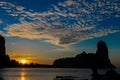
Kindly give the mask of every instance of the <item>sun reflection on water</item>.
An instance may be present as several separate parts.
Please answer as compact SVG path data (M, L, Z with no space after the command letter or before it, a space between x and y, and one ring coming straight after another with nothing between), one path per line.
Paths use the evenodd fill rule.
M26 72L24 68L23 68L20 74L21 75L20 80L27 80L26 76Z

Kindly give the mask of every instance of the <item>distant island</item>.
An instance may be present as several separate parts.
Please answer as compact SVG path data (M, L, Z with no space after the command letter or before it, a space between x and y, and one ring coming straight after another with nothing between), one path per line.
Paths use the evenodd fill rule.
M55 67L70 68L90 68L94 67L101 68L115 68L115 66L111 63L109 58L108 55L108 49L106 43L103 41L99 41L97 45L97 49L96 53L87 53L84 51L80 54L79 54L74 57L70 57L57 59L54 61L53 66Z
M10 55L6 55L5 40L5 38L4 37L0 35L0 68L11 67L31 67L35 68L44 67L45 69L45 67L49 68L47 67L52 68L95 68L93 67L100 68L115 68L115 66L113 64L112 65L108 56L108 49L104 41L99 41L97 45L97 49L96 53L87 53L84 51L80 54L79 54L74 57L63 58L57 59L53 62L53 65L40 64L36 63L24 64L24 65L15 60L11 60L9 56Z
M80 54L76 55L75 57L71 57L56 59L53 64L54 67L61 68L90 68L92 71L92 75L91 73L92 79L93 80L120 80L120 75L113 69L116 68L115 65L112 64L108 56L108 49L106 43L103 41L99 41L97 44L97 49L96 53L87 53L84 51ZM107 72L104 74L99 74L98 69L100 69L101 67L102 69L105 68L107 69ZM66 79L65 78L64 76L59 76L61 77L55 77L58 78L63 78L61 79L60 80L64 79L62 80L66 80ZM67 80L69 80L71 80L69 76L69 78ZM71 79L73 80L75 79Z

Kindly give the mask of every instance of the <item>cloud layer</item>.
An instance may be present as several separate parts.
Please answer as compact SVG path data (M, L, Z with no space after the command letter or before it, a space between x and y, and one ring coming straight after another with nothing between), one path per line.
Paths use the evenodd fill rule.
M57 45L63 45L68 44L75 43L79 41L93 38L98 37L109 35L111 33L115 33L119 31L119 30L114 29L114 27L110 26L105 28L99 27L98 28L99 22L103 21L112 17L117 18L119 18L120 16L120 9L119 5L120 1L118 0L110 0L108 1L104 0L98 1L100 0L92 0L90 3L89 0L66 0L66 1L58 3L57 5L52 5L51 8L46 11L42 12L36 12L32 10L25 10L27 9L23 6L17 6L17 5L13 3L5 2L0 1L0 7L6 11L9 16L16 17L18 18L19 23L14 23L6 27L5 30L6 32L0 32L1 33L7 36L17 36L22 38L35 39L39 39L46 38L48 39L44 41L47 42L53 43Z

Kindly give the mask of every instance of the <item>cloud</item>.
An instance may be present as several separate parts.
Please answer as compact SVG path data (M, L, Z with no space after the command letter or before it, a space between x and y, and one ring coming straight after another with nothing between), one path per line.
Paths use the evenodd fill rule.
M34 24L26 22L24 22L20 24L14 24L10 26L9 26L4 30L8 31L6 35L7 36L15 36L24 38L33 39L39 39L46 38L49 40L44 40L44 42L49 42L53 44L60 45L65 45L75 43L81 40L91 39L91 38L104 36L110 34L110 33L114 33L118 32L117 30L107 29L102 29L98 31L93 32L89 32L85 30L91 30L95 28L96 27L87 27L89 28L85 27L84 28L74 27L65 29L63 28L64 29L56 28L49 28L47 29L41 26L42 25L44 24L39 25L41 24Z
M0 18L0 26L3 22Z
M21 6L17 6L16 9L19 11L23 11L24 9L25 8Z
M72 0L68 0L63 3L60 3L58 4L62 6L65 7L69 6L74 5L75 2Z
M51 6L51 8L46 11L42 12L35 12L31 10L24 10L26 9L22 6L18 6L12 3L6 2L0 2L0 5L10 16L19 18L18 19L19 23L14 23L10 25L5 28L6 32L1 32L1 33L6 35L7 36L15 36L23 38L34 39L38 39L46 38L48 39L43 42L49 42L58 45L66 45L75 43L79 41L90 39L97 37L106 36L113 33L119 32L119 30L117 30L113 27L108 26L103 29L102 26L100 26L98 27L100 21L103 21L112 17L119 17L120 13L118 12L120 11L119 6L119 0L107 1L103 2L105 1L94 0L91 2L90 2L86 0L68 0L61 3L61 2L56 5Z
M41 35L44 34L47 38L47 33L46 35L43 33L47 31L44 31L42 27L36 24L25 22L23 22L19 24L14 24L9 26L4 29L7 31L8 31L6 35L7 36L16 36L24 38L34 39L45 38L45 37ZM48 37L49 39L49 36Z

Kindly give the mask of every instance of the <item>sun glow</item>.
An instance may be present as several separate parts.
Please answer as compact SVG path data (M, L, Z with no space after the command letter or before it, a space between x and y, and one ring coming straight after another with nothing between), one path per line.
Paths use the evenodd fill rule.
M23 64L26 64L27 62L27 60L23 59L22 58L20 62Z

